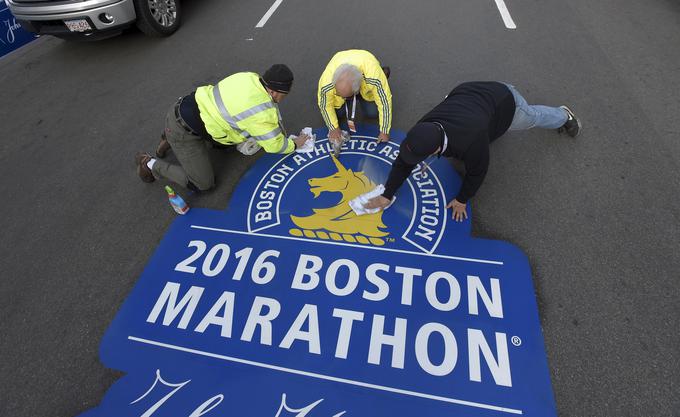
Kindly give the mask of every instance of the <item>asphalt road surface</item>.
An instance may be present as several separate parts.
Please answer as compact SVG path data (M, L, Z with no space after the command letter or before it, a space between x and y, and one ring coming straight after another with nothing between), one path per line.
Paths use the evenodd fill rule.
M0 222L0 416L73 416L96 405L119 374L103 367L97 357L101 337L173 219L160 184L141 184L132 163L134 151L154 149L167 107L180 95L240 70L264 71L271 63L286 62L294 71L296 80L292 94L281 105L288 129L323 125L314 102L318 77L335 50L366 48L393 69L390 82L394 96L394 129L406 130L460 81L501 80L512 82L534 103L569 105L583 119L584 131L576 141L546 130L509 134L493 144L490 173L473 204L475 236L505 240L521 247L531 262L557 408L561 416L680 416L680 128L676 120L680 114L680 3L670 0L506 1L516 29L507 29L494 0L457 1L352 0L336 3L305 0L285 0L262 28L254 28L271 5L271 0L184 0L184 27L170 39L149 39L135 32L97 43L70 43L46 37L0 60L0 196L2 200ZM237 153L214 152L218 182L215 192L189 198L191 206L224 209L234 185L254 161Z

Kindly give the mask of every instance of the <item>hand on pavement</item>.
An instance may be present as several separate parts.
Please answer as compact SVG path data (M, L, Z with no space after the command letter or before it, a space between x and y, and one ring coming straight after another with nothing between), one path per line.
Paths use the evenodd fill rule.
M391 201L385 197L381 195L380 195L369 200L364 206L365 209L372 209L379 208L383 209L389 205Z
M447 204L446 208L452 208L453 212L452 213L452 217L455 221L460 222L468 218L466 211L466 203L462 203L455 199Z
M390 138L388 133L386 133L380 132L378 137L377 141L381 143L388 142L389 142Z

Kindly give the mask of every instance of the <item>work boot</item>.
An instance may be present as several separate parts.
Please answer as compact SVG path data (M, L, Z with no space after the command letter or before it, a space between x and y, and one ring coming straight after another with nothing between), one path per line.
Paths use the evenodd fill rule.
M562 127L558 128L558 133L566 132L571 138L577 137L580 133L581 128L581 124L579 120L573 112L568 107L563 105L559 107L566 112L568 116L567 120Z
M166 137L165 133L162 133L160 142L157 146L155 153L157 157L161 159L165 157L167 153L171 148L171 146L166 138Z
M155 178L150 168L149 169L146 163L152 159L151 155L145 152L138 152L135 156L135 162L137 166L137 172L140 178L143 182L150 183L155 181Z
M389 79L391 71L389 66L383 66L382 69L384 72L387 79Z

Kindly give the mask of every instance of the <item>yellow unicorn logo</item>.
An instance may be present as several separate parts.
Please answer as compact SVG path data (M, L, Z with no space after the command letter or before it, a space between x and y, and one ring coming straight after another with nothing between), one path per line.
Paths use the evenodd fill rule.
M291 215L291 221L301 229L294 228L289 230L290 235L300 237L317 238L325 240L344 241L352 243L371 244L380 246L385 244L384 237L390 234L379 229L387 228L382 221L382 211L372 214L357 216L349 205L349 201L358 196L372 190L377 186L362 172L354 172L350 169L346 169L333 154L330 155L337 169L336 173L326 177L309 179L310 190L316 199L322 192L341 192L341 199L336 205L328 208L315 208L312 215L304 217Z

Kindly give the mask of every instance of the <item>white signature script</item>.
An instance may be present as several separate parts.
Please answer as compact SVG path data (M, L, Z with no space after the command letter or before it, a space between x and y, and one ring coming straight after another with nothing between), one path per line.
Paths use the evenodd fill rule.
M21 25L17 22L15 18L10 19L12 20L5 20L4 22L7 28L6 36L6 40L10 43L14 43L14 42L16 38L14 32L15 30L19 30L21 29Z

